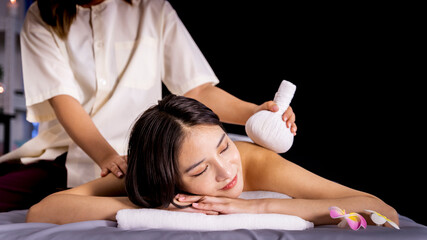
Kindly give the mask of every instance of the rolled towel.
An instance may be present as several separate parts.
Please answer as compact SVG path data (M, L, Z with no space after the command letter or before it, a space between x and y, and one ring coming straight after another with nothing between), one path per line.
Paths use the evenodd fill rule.
M153 209L126 209L118 211L116 217L119 228L126 229L162 229L183 230L206 231L214 231L242 229L269 229L292 230L304 230L313 227L313 223L306 221L299 217L295 216L279 214L239 214L217 215L207 215L200 213L192 213ZM271 198L288 198L290 197L267 192L254 192L242 194L242 198L248 199Z

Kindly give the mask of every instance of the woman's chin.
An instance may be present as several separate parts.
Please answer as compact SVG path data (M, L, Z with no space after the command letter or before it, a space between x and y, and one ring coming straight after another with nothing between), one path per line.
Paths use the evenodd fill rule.
M229 197L232 198L239 198L240 194L241 196L242 191L236 191L235 195L234 193L233 196Z
M234 198L238 198L241 194L243 191L243 184L237 184L233 189L227 190L224 194L225 196L223 197Z

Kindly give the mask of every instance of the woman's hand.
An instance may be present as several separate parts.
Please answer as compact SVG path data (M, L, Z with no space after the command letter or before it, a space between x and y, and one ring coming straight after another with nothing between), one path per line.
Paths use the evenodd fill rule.
M111 171L115 176L120 177L126 173L127 166L127 162L125 157L120 156L101 134L86 111L81 105L79 101L68 95L58 95L48 100L54 110L59 121L73 141L89 155L102 169L101 176L104 177Z
M183 194L179 194L175 196L174 200L174 204L170 204L165 210L174 211L186 212L195 213L203 213L207 215L217 215L220 214L216 211L206 210L202 210L192 207L192 204L200 201L205 197L199 196L191 196ZM180 199L182 200L184 201L180 201ZM185 197L189 196L188 197L188 198Z
M295 119L296 119L295 115L291 106L290 105L284 113L283 112L282 118L286 123L286 125L291 131L294 135L296 135L297 127L295 123ZM277 112L279 109L278 105L273 101L268 101L260 105L256 109L255 113L262 110L268 110L272 112Z
M185 203L189 204L190 202L192 208L202 211L216 212L219 214L250 213L260 213L260 205L257 199L252 200L248 200L235 198L217 197L203 196L192 196L180 194L180 197L178 198L179 202L185 204Z
M125 174L127 170L127 156L121 156L117 154L115 154L105 158L101 161L96 163L100 164L99 165L101 169L101 177L103 177L107 176L110 172L114 174L115 176L119 178L125 175Z
M392 207L388 205L383 202L381 202L379 208L375 210L382 215L386 217L395 223L399 226L400 225L399 220L399 215L396 210ZM385 227L394 228L392 225L387 222L384 225ZM371 218L370 216L367 219L369 224L370 223L372 222L373 226L374 224L372 220L371 222ZM366 212L362 212L365 214L366 214Z

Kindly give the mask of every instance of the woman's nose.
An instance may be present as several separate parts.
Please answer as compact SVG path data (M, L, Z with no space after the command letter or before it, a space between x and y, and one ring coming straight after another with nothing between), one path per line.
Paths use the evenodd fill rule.
M232 171L232 169L231 164L230 164L226 161L221 161L223 162L219 162L219 163L217 166L217 173L216 180L219 182L221 182L230 178L234 177Z

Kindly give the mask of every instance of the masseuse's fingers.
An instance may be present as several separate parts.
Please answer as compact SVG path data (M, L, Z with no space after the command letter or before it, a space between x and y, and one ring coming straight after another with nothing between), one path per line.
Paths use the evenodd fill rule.
M101 177L105 177L109 172L113 173L117 178L123 177L127 170L127 165L126 156L121 156L117 155L111 157L107 159L103 165L101 167Z
M278 105L273 101L267 101L260 105L256 108L255 113L262 110L266 110L274 112L277 112L279 109Z
M283 121L287 122L286 123L286 125L295 136L296 134L297 128L295 122L296 117L291 106L289 106L285 111L282 116ZM262 110L267 110L273 112L277 112L279 109L278 105L273 101L268 101L262 104L257 107L255 113Z
M295 137L297 129L297 125L294 123L292 123L291 127L291 131L294 135Z
M107 176L109 172L110 172L108 168L104 167L106 168L101 168L101 177L103 177Z
M292 122L295 122L295 115L291 106L289 106L283 114L282 117L283 121L285 121L286 122L288 127L289 127Z
M110 172L117 176L119 171L117 167L114 163L110 162L109 162L105 164L100 168L102 169L101 173L101 177L103 177L107 176Z
M127 171L127 156L120 156L120 158L117 158L116 163L120 169L123 173L124 175Z
M297 128L295 123L296 117L291 106L290 105L284 113L283 112L282 118L284 122L285 120L287 128L290 128L291 132L295 135L296 135Z

